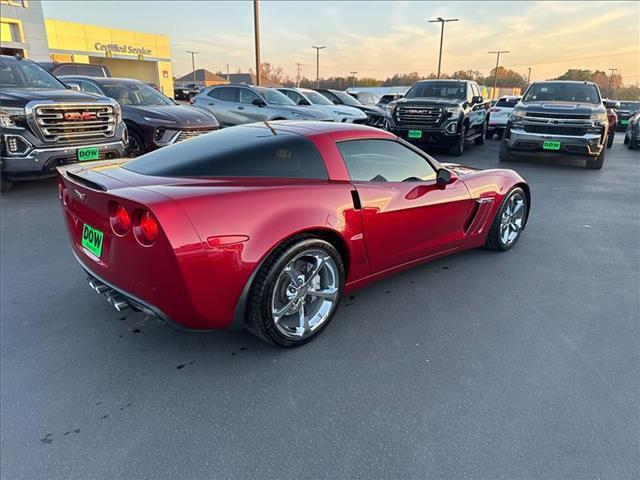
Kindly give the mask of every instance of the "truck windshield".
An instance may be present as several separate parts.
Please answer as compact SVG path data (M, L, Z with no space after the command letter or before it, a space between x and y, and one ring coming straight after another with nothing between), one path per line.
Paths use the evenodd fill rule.
M543 83L534 83L527 91L522 100L523 103L548 101L589 103L594 104L599 104L601 100L596 86L592 84L556 82L545 82Z
M462 100L466 99L466 84L462 82L455 82L430 81L417 83L409 90L404 98L433 97L440 98L457 99Z
M35 63L27 60L19 60L12 58L7 59L3 58L0 61L0 85L4 88L28 88L51 89L66 89L65 85L58 80L41 67Z
M153 88L145 84L139 83L106 83L101 86L107 96L114 99L122 105L147 106L173 105L173 102L168 98Z
M640 110L640 102L620 102L620 109L625 110L636 111Z

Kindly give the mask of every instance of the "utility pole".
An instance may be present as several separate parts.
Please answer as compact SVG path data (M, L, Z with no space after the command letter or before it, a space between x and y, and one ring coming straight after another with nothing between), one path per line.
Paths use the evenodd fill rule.
M300 82L301 65L303 65L300 63L296 63L297 69L296 83L296 87L299 88Z
M497 56L495 71L494 80L494 87L492 93L492 99L494 99L497 88L497 85L498 71L500 55L503 53L510 53L509 51L503 50L500 50L496 51L491 51L487 53L492 54L496 54Z
M253 0L254 12L254 25L255 47L255 53L256 75L256 86L261 86L261 72L260 49L260 42L259 19L259 4L258 0Z
M195 55L199 53L200 52L194 51L187 51L187 53L191 54L192 64L192 72L193 82L196 83L195 61Z
M226 66L226 79L228 83L230 80L229 63L227 63Z
M460 20L456 18L454 19L445 19L441 17L437 17L437 19L433 20L429 20L429 23L441 23L441 33L439 53L438 68L437 77L439 80L441 73L441 67L442 53L443 45L444 31L444 27L445 23L450 22L455 22Z
M612 85L613 76L616 71L618 71L618 69L616 68L609 68L608 70L611 72L609 80L609 95L612 96L613 96Z
M527 86L528 85L530 84L531 74L532 68L530 67L528 67Z
M356 71L355 71L350 72L350 73L352 77L352 87L356 87L355 86L356 77L355 77L358 72Z
M312 48L316 49L316 58L317 56L316 63L316 88L319 88L319 51L327 47L325 46L312 46Z

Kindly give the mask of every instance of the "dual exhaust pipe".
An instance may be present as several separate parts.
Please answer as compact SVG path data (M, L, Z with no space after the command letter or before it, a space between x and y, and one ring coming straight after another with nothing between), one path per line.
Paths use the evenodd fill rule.
M89 286L97 293L105 296L107 300L118 312L122 312L131 309L132 307L125 297L107 285L92 277L88 277Z

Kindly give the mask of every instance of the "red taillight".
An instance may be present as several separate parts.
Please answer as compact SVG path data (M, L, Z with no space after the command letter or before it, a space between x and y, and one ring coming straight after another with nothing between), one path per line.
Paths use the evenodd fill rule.
M159 230L159 226L156 220L151 213L145 210L146 211L138 211L136 215L136 220L134 230L137 239L142 245L149 246L155 242L158 236Z
M110 206L110 224L112 229L115 234L119 236L123 236L130 230L132 222L129 214L125 208L121 205L114 202Z

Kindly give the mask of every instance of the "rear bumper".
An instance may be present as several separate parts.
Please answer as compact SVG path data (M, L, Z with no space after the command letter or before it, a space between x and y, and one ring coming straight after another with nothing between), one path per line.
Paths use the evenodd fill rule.
M507 149L514 152L543 152L553 154L561 154L591 157L597 157L606 146L601 134L593 133L588 133L582 136L557 135L545 133L538 133L526 132L521 129L516 128L509 130L508 135L505 139ZM543 145L545 141L556 141L560 142L561 146L559 150L552 151L543 149Z

